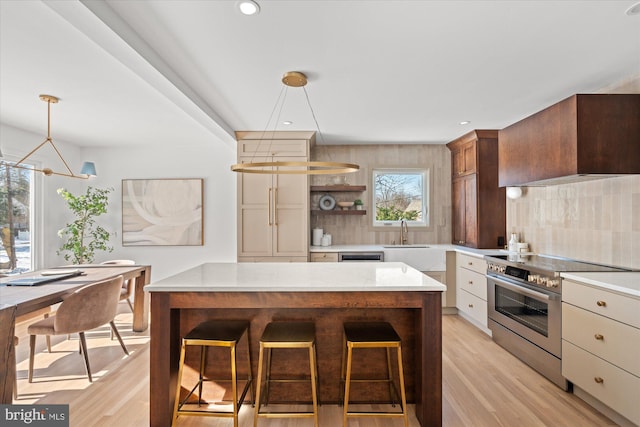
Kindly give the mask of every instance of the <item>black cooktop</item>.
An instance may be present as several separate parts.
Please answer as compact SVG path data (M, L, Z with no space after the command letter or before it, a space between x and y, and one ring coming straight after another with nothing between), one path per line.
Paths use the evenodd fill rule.
M630 271L630 270L622 268L577 261L569 259L542 255L492 255L484 257L489 261L493 261L497 263L515 266L516 267L543 270L556 273L565 272L613 272Z

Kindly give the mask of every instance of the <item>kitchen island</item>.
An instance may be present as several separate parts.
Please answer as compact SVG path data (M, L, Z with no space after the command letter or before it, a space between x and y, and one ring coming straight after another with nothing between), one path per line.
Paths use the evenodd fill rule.
M209 319L250 319L250 335L253 372L257 372L258 341L266 324L273 320L313 320L316 324L316 329L320 386L320 399L324 404L339 403L340 363L342 352L342 322L346 320L389 320L402 338L405 349L404 364L408 401L415 403L417 417L422 426L440 426L442 421L442 352L441 329L441 292L447 290L445 286L403 263L364 263L207 263L146 286L151 296L150 426L165 426L170 424L175 393L181 336L202 321ZM292 399L295 390L281 395L273 394L272 401ZM380 371L381 365L371 359L366 365ZM376 396L375 390L364 390L364 398ZM281 369L298 365L290 359ZM198 361L194 357L186 362L195 367Z

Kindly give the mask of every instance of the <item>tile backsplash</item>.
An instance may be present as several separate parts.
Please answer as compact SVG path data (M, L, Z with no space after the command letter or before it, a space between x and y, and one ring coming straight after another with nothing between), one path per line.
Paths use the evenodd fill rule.
M524 187L522 197L515 200L507 200L507 233L518 233L520 240L528 242L533 252L566 257L585 261L640 269L640 175L598 179L576 183L543 187Z
M450 152L445 145L411 144L403 145L363 145L317 146L313 148L312 159L320 161L333 161L355 163L360 166L360 171L346 175L346 183L352 185L366 185L367 190L362 193L350 193L334 194L337 201L353 201L355 197L363 200L367 212L365 216L345 215L311 215L311 228L321 228L332 235L332 244L391 244L399 241L399 226L388 229L373 228L372 223L372 192L371 171L375 168L417 168L429 170L430 226L425 228L409 228L408 243L449 243L451 239L451 166ZM312 185L331 185L333 177L326 175L312 176ZM316 208L320 194L311 195L311 205Z

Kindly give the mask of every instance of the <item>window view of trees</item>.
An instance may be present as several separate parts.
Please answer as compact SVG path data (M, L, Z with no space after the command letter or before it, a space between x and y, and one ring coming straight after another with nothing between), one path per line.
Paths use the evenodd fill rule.
M376 212L375 222L382 222L386 223L403 220L410 222L427 224L426 192L426 171L373 171L374 189L374 201Z
M9 167L7 162L1 162L0 168L0 274L6 274L17 273L31 269L31 227L30 223L31 205L31 190L32 172L24 169Z

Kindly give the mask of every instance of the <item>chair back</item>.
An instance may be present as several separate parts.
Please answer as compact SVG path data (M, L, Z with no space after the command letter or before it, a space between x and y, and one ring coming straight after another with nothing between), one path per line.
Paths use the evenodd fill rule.
M80 332L96 328L112 321L117 314L120 292L123 282L123 275L114 278L95 283L82 287L64 299L57 311L54 322L54 330L59 334Z
M122 259L120 260L110 260L102 262L101 265L133 265L137 264L132 260Z

